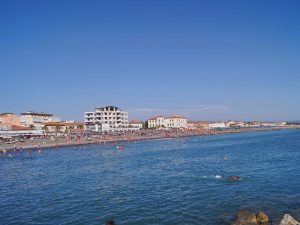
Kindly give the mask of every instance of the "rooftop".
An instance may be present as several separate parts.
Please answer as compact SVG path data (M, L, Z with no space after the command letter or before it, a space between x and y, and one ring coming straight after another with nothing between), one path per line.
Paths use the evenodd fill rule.
M180 116L175 116L177 115L173 116L170 116L165 118L171 119L176 118L181 119L185 119L187 118Z
M171 119L179 118L180 119L187 119L185 117L179 116L173 115L175 116L166 116L168 117L162 116L156 116L149 119L150 120L157 120L158 118Z
M111 110L118 110L123 111L121 109L115 106L107 106L103 107L97 107L96 110L104 110L102 109Z
M14 115L14 113L8 112L4 112L6 113L1 113L0 116L7 115Z
M143 124L143 121L136 120L133 120L129 121L129 124Z
M51 114L42 112L38 113L36 112L28 111L20 114L23 115L29 115L44 116L54 116Z
M82 125L83 127L84 123L78 122L48 122L43 125L48 126L78 126Z
M16 125L12 125L12 130L15 131L20 131L29 130L33 130L33 129L28 127Z
M156 116L149 119L150 120L157 120L159 118L165 118L165 116L158 115L160 116Z

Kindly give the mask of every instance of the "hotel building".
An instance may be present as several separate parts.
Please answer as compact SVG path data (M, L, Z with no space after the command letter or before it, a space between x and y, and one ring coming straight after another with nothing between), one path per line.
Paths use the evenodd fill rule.
M30 112L27 112L21 113L20 121L23 126L29 127L33 128L37 130L42 130L44 127L44 123L53 122L59 122L59 119L51 114L45 113L39 113L28 111Z
M15 125L19 126L21 125L20 120L20 118L14 114L12 113L1 113L0 116L0 124L4 124Z
M95 109L95 112L85 112L85 126L86 130L95 131L103 131L116 130L121 130L128 127L128 112L123 111L119 108L114 106L107 106L103 107L99 107Z
M179 116L172 116L168 117L160 116L156 116L158 117L150 118L147 122L148 128L156 128L160 127L171 128L186 128L187 126L187 119L183 117Z

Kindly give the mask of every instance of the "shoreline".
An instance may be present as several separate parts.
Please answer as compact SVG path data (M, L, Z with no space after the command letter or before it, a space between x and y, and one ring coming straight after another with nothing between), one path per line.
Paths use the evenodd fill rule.
M132 142L143 141L142 145L146 144L146 141L162 141L166 140L168 142L158 142L154 145L163 145L166 143L175 143L170 141L177 138L175 145L183 141L178 140L182 138L184 143L190 144L193 140L197 140L201 142L202 137L206 140L210 140L213 142L218 140L222 140L224 135L225 140L231 137L226 135L235 134L255 132L254 134L244 135L235 135L232 140L236 141L239 137L244 138L254 139L258 136L274 137L275 139L279 135L284 134L288 135L298 132L296 128L277 128L275 129L258 129L215 131L214 133L206 134L183 134L177 137L162 137L162 135L158 135L150 137L136 136L129 141L124 139L124 137L116 137L105 141L105 144L110 144L106 147L102 148L98 146L98 151L100 152L105 149L117 153L116 146ZM300 218L294 213L293 208L288 208L285 213L291 213L283 215L279 209L280 214L274 211L268 211L268 207L262 209L265 211L256 211L256 208L251 208L247 210L248 212L244 213L245 211L242 206L239 210L230 210L230 217L227 211L219 215L222 216L222 221L226 221L226 224L243 225L247 225L242 221L248 221L250 217L253 222L266 218L265 221L271 221L270 224L287 225L291 223L279 223L284 220L290 220L294 219L289 215L295 216L295 219ZM82 151L92 149L87 145L95 145L93 146L97 151L97 145L105 145L104 144L102 139L101 144L94 141L79 143L62 143L56 147L54 141L51 146L42 145L42 150L53 150L57 147L57 151L64 150ZM18 159L24 159L23 156L29 154L30 149L37 151L33 151L33 157L37 154L38 146L23 146L24 153L19 153L17 149L15 153L10 153L14 156L3 156L3 159L8 158L8 161L15 157ZM204 138L211 135L211 138ZM238 182L232 180L228 182ZM72 153L68 156L74 156ZM87 146L86 149L81 147ZM13 151L11 148L8 152ZM214 136L222 136L220 137L212 137ZM20 154L23 157L18 157ZM1 152L1 145L0 147L0 154ZM264 212L263 216L260 215ZM273 132L268 134L267 132ZM102 157L101 153L99 157ZM188 139L183 139L184 138L190 138ZM50 155L51 151L48 152ZM31 152L30 157L31 159ZM255 224L259 223L252 223Z
M55 140L57 141L50 140L46 140L52 143L45 143L45 141L40 140L39 142L32 144L34 143L19 142L13 145L6 144L5 147L1 142L0 146L0 150L3 153L16 151L29 150L51 149L55 148L66 147L71 147L91 145L117 144L122 143L127 143L141 141L160 140L164 140L179 139L189 137L197 137L214 136L221 135L242 133L255 132L265 132L279 130L283 130L298 129L294 127L286 127L282 128L256 128L252 129L230 130L214 131L210 133L206 133L202 132L198 133L184 133L172 136L167 136L164 134L153 136L146 136L148 137L143 136L123 137L110 137L109 139L95 140L69 141L71 140Z

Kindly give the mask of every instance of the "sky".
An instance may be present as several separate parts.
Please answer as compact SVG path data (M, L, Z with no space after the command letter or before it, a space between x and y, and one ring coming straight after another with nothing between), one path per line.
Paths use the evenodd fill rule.
M18 0L1 0L0 5L0 97L0 112L12 112L18 114L25 111L49 112L67 120L83 121L85 111L93 111L95 107L113 105L129 112L129 119L139 119L144 120L153 115L182 115L194 120L300 120L300 1L296 0L242 0L183 0L122 0L118 1L84 0L79 1L57 0Z

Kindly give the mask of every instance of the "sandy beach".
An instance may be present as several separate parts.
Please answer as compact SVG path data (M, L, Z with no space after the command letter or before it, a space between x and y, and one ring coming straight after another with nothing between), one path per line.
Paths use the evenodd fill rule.
M25 139L21 142L9 143L11 144L4 143L0 143L0 151L5 152L10 151L33 150L45 149L62 147L71 146L76 146L94 144L117 144L122 142L143 141L147 140L166 139L180 138L192 136L222 135L226 134L247 132L266 131L276 130L283 129L294 129L294 127L288 127L280 128L255 128L237 129L215 130L207 130L203 129L193 130L179 130L175 131L157 130L146 130L135 132L129 132L120 134L92 135L81 134L71 135L64 135L55 137L51 135L46 136L41 138L33 138Z

